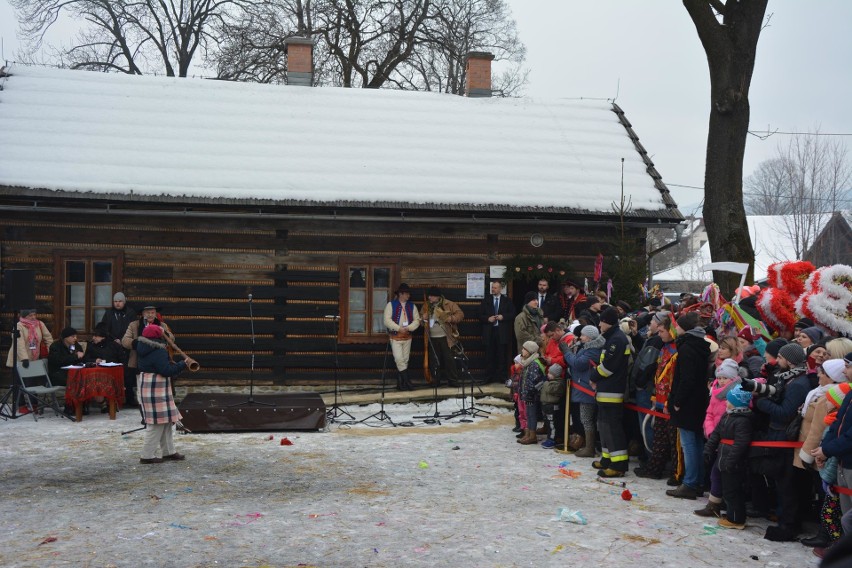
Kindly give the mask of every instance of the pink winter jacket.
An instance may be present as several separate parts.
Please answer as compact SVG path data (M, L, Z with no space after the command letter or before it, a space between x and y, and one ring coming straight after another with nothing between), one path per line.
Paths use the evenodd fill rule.
M726 412L727 406L726 396L728 391L741 382L738 378L731 381L724 387L720 387L717 379L715 379L710 388L710 398L703 426L705 438L708 438Z

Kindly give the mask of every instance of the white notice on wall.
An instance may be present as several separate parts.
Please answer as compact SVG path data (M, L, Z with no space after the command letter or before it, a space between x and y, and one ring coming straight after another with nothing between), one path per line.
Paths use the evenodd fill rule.
M467 290L466 299L483 299L485 295L485 275L481 273L467 273Z
M489 267L489 275L491 280L500 280L504 278L507 270L507 266L503 265L493 265Z

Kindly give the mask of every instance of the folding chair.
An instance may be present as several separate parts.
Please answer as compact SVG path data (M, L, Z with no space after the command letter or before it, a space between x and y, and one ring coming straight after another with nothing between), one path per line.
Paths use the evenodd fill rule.
M66 391L64 386L52 386L47 370L46 361L42 360L30 361L28 368L24 368L21 362L17 363L17 373L20 381L21 389L19 393L19 398L23 396L27 407L37 422L37 412L32 403L31 397L37 400L40 407L38 411L42 410L45 406L53 408L57 416L62 416L73 420L75 419L65 415L59 405L58 394Z

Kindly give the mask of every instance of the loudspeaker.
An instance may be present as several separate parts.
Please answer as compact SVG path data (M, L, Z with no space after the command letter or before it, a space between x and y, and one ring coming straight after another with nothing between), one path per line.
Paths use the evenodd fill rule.
M27 308L35 308L35 277L34 270L26 269L6 269L3 274L4 298L5 298L4 305L5 309L14 311Z

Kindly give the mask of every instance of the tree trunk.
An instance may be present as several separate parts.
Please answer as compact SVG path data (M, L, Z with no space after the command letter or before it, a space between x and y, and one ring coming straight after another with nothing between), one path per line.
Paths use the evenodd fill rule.
M754 66L757 44L768 0L750 0L730 1L724 4L719 0L682 0L693 21L706 53L710 72L711 100L705 170L705 192L703 214L713 262L730 261L748 263L750 268L745 281L752 282L754 277L754 254L748 230L742 194L743 164L750 112L748 93ZM724 272L713 275L724 296L731 298L739 280L739 275ZM723 16L723 23L718 21L714 10Z

